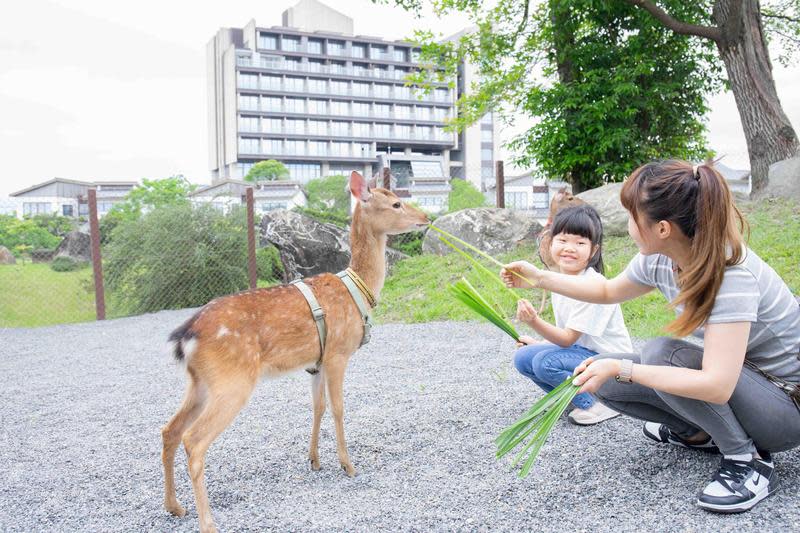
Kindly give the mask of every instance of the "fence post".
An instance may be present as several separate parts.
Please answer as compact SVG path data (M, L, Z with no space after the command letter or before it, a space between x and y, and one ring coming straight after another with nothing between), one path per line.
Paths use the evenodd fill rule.
M501 160L496 161L496 206L499 208L505 208L504 182L504 168L502 159Z
M255 239L254 216L254 195L252 187L247 187L246 192L247 229L248 233L248 268L250 289L253 290L257 288L257 272L255 252Z
M104 292L104 283L100 250L100 238L97 212L96 189L91 187L88 191L90 233L91 249L95 294L96 320L105 320L106 316Z
M391 174L390 167L384 167L383 170L383 187L384 189L391 190Z

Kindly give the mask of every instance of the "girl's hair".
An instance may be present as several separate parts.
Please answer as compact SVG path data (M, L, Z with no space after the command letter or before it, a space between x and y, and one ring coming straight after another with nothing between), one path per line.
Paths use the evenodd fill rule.
M641 222L655 223L664 220L676 225L691 242L691 259L678 274L679 294L671 304L673 308L683 304L683 312L666 329L679 336L687 335L704 324L710 315L727 266L739 263L744 258L742 233L747 227L742 214L735 205L725 179L708 163L696 167L685 161L666 160L646 164L635 170L625 182L621 191L621 203L630 213L638 227Z
M556 214L551 227L551 233L553 237L561 233L577 235L589 239L593 249L596 244L598 248L588 262L587 267L592 267L599 273L604 274L604 266L602 256L603 229L601 220L596 210L588 204L584 204L563 209Z

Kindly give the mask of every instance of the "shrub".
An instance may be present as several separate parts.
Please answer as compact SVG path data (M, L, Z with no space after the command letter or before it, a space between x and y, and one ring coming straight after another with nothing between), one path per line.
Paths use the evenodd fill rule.
M462 179L452 179L450 183L451 185L451 190L448 197L448 212L453 212L464 209L482 207L486 206L486 200L483 194L470 183Z
M347 227L349 223L349 216L347 213L343 213L331 210L323 210L299 207L295 207L294 211L307 216L319 222L333 224L340 227Z
M189 203L156 208L137 220L121 221L113 232L111 241L105 251L106 282L114 302L127 313L138 313L203 305L213 298L248 288L246 220L241 209L227 216L208 206L193 206Z
M284 269L280 256L279 250L273 245L269 245L265 247L257 249L256 253L257 275L259 280L268 281L277 281L283 279Z
M51 269L56 272L65 272L74 271L88 266L88 262L83 262L67 256L58 256L51 263Z

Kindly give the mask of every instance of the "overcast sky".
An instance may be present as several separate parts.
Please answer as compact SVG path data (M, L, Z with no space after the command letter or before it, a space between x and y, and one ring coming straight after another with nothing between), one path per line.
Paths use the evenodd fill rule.
M184 0L139 0L134 3L104 0L26 0L22 2L3 1L0 10L0 198L31 185L57 177L89 180L159 178L181 173L196 183L210 183L207 161L205 45L220 27L242 27L253 17L260 26L280 25L282 10L295 4L296 0L230 0L210 3ZM414 28L432 28L438 32L455 33L468 23L463 17L451 17L445 20L416 19L399 8L375 5L367 0L329 0L327 4L354 18L355 33L394 39L410 36ZM747 168L746 146L731 93L714 97L708 123L711 148L725 156L727 166ZM800 127L800 68L784 69L775 63L775 77L782 103L796 129Z

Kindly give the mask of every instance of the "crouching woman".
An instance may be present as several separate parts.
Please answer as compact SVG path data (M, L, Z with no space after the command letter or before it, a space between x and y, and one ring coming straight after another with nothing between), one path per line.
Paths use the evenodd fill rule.
M674 338L659 338L649 341L640 354L603 354L588 359L576 368L576 383L615 411L644 420L644 435L654 441L723 455L719 469L697 496L697 506L717 512L740 512L750 509L777 489L778 483L771 454L800 446L800 306L778 274L743 243L742 231L745 224L721 175L709 165L693 166L680 160L649 163L635 170L622 188L621 201L629 213L628 231L640 251L622 274L610 280L570 276L540 270L524 261L507 264L501 273L509 286L528 286L507 271L516 270L539 287L579 300L609 305L638 297L656 288L665 296L678 315L667 329L679 338L693 333L703 338L702 346Z

